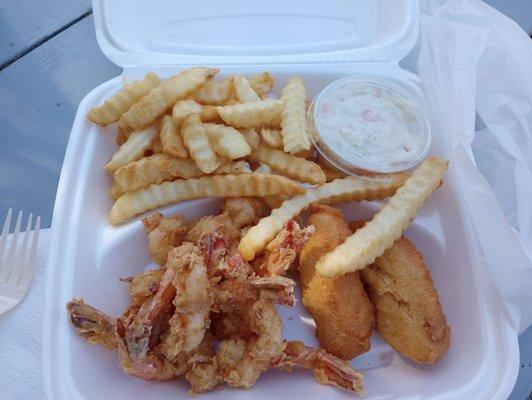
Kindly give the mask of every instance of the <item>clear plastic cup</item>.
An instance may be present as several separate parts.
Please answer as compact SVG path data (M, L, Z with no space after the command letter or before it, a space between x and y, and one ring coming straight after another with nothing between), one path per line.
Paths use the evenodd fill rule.
M333 82L320 92L309 108L311 138L319 153L330 163L339 169L350 174L365 175L369 172L384 173L400 172L413 168L425 158L431 146L431 131L424 99L418 92L404 83L386 78L371 76L350 76Z

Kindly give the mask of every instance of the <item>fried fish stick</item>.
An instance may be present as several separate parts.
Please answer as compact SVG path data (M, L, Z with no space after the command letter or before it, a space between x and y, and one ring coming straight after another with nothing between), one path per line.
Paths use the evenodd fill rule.
M300 254L299 270L304 304L310 312L316 323L316 335L322 347L332 354L345 360L349 360L370 350L370 339L375 322L374 308L367 295L360 279L358 272L350 273L337 277L330 278L322 276L316 273L315 264L320 257L343 242L351 233L341 211L335 208L322 205L311 205L308 225L315 226L315 231L303 248Z
M401 237L398 241L371 265L361 271L361 277L366 285L370 298L376 309L376 326L381 337L397 351L416 362L428 364L433 363L443 357L450 344L450 330L429 271L425 264L421 255L408 239Z

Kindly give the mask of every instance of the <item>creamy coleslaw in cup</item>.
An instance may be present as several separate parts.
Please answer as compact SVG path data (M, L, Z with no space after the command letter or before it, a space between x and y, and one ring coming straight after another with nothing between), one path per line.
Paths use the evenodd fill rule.
M403 83L386 78L366 76L354 76L337 80L330 84L316 97L309 110L311 125L311 137L315 146L325 159L343 171L352 174L358 174L366 171L384 173L397 172L407 170L415 166L426 157L431 144L431 133L425 105L421 95Z

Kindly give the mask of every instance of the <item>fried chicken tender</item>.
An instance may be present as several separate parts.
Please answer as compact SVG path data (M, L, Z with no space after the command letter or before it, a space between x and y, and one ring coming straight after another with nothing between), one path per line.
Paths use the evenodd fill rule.
M160 265L164 265L166 262L169 250L180 245L186 232L188 231L189 227L185 222L185 218L179 215L165 218L160 213L156 213L142 219L142 221L148 234L149 250L150 253L155 262Z
M450 330L429 271L424 262L422 256L408 239L401 237L397 242L371 265L361 271L361 277L367 287L368 293L376 309L377 330L382 338L397 351L416 362L427 364L433 363L443 357L450 344Z
M315 264L319 258L343 242L351 233L341 211L335 208L322 205L312 205L310 209L308 224L314 226L315 232L302 249L300 255L299 269L303 298L303 303L309 310L316 323L316 335L322 347L330 353L343 359L348 360L370 350L370 339L375 323L374 309L364 289L358 272L350 273L337 277L324 277L316 273Z

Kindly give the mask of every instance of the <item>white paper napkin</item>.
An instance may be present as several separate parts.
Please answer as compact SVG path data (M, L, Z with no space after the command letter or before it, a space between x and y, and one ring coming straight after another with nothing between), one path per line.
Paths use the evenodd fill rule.
M44 309L46 260L51 237L49 229L43 229L40 233L37 261L34 278L29 291L23 302L5 314L0 315L0 399L5 400L13 400L28 399L37 400L45 398L43 391L41 352L42 324Z

